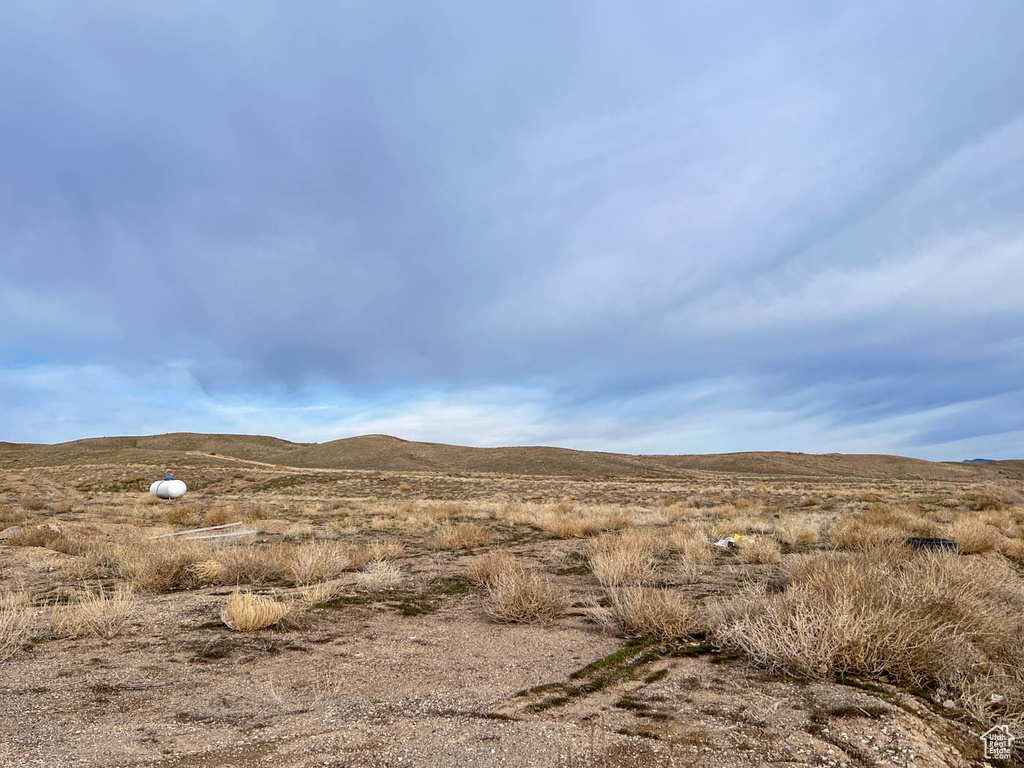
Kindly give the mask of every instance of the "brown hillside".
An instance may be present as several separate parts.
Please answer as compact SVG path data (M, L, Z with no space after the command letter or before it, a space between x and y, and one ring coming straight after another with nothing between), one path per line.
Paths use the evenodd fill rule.
M408 441L385 435L360 436L318 444L302 444L265 436L174 433L154 436L93 438L51 445L0 443L0 466L18 467L78 464L145 463L172 466L177 458L198 453L224 460L233 459L306 468L396 471L430 471L584 477L609 475L659 477L683 476L698 470L748 475L940 480L958 482L1024 478L1024 460L972 464L931 462L898 456L754 452L704 455L631 455L547 447L513 447L483 448Z
M51 445L0 443L0 466L52 466L70 464L146 463L173 463L174 457L197 452L247 460L274 463L277 456L304 445L272 437L261 436L184 433L171 433L162 435L90 438Z
M667 467L694 470L720 471L741 474L783 475L817 477L847 477L965 481L975 481L990 474L995 476L996 467L992 465L977 465L948 462L939 463L899 456L863 454L813 454L778 452L750 452L744 453L647 457ZM984 466L985 470L979 473L979 466ZM1014 462L999 462L1000 465Z
M289 452L282 458L289 466L317 468L366 469L390 471L430 471L493 472L513 474L576 476L599 476L607 474L632 475L664 475L673 473L672 469L645 462L634 456L548 447L516 447L482 448L407 441L384 435L370 435L343 439L310 446Z

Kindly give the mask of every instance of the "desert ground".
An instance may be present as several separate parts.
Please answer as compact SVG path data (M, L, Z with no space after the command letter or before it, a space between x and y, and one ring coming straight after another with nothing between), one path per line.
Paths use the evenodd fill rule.
M936 464L897 457L767 453L704 457L634 457L537 448L477 449L407 442L380 436L316 445L234 436L172 435L85 441L55 446L0 445L0 766L207 767L258 766L969 766L1015 764L985 759L979 734L998 724L1024 736L1024 462ZM184 499L161 501L146 490L168 472L189 484ZM952 539L958 550L909 547L913 538Z

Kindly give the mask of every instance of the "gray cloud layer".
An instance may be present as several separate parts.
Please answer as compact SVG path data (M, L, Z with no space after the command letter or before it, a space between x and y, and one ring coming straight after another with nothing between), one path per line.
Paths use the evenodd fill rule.
M324 427L404 426L419 435L482 443L470 417L457 435L400 414L441 413L463 400L507 415L492 437L661 450L815 446L939 454L976 447L1019 456L1024 427L1024 218L1024 52L1017 39L1024 15L1019 3L874 3L829 10L816 3L705 5L382 3L44 3L0 7L8 44L0 48L0 383L11 438L51 439L71 429L157 431L182 423L152 415L161 397L234 404L346 404ZM125 423L81 416L104 399L66 394L68 427L49 426L35 376L95 369L149 405ZM790 445L753 445L740 413L791 427ZM180 387L165 391L148 378L167 364ZM291 422L260 421L256 427L288 429Z

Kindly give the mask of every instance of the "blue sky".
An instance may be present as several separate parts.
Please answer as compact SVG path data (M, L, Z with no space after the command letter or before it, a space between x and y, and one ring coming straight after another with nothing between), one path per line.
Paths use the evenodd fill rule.
M0 7L0 440L47 442L99 435L192 431L261 433L314 442L369 432L472 445L544 444L645 453L781 450L897 453L934 459L1024 457L1024 215L1024 6L1018 2L712 3L528 2L116 2L14 2Z

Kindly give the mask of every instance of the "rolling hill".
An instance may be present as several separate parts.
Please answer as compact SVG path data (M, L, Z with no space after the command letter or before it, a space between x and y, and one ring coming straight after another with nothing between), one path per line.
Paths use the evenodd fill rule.
M484 448L409 441L385 435L356 436L323 443L298 443L267 436L174 433L150 436L92 438L51 445L0 443L0 467L18 467L130 463L170 465L199 456L255 462L299 468L398 471L430 471L584 477L618 476L673 477L699 471L778 476L912 479L972 482L1003 479L1024 479L1024 461L998 461L979 463L947 462L938 463L899 456L757 452L699 455L632 455L538 446Z

